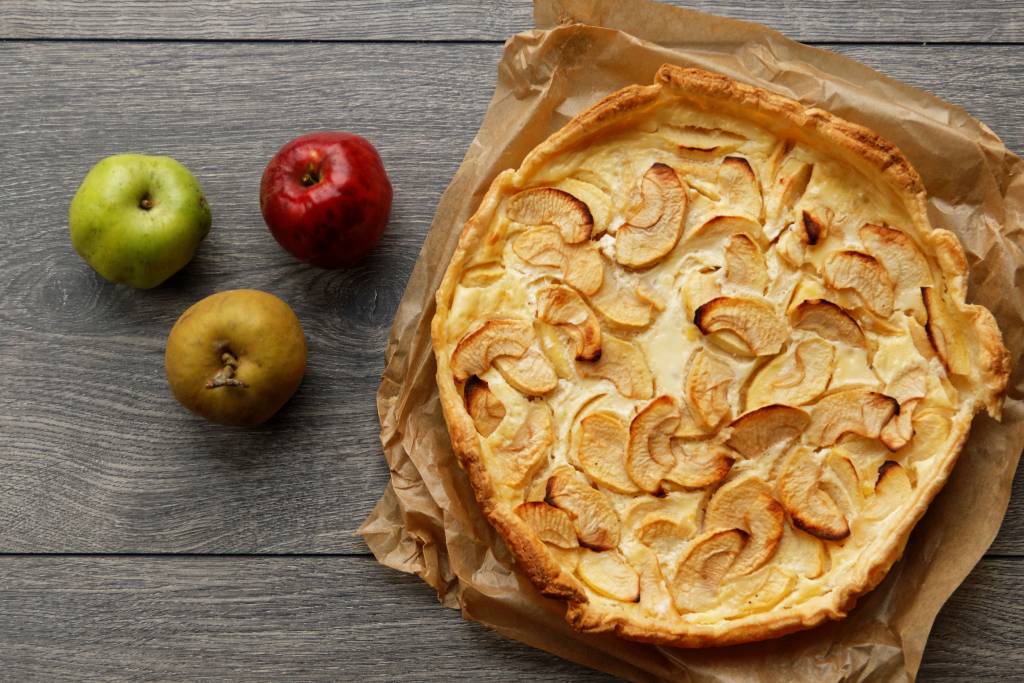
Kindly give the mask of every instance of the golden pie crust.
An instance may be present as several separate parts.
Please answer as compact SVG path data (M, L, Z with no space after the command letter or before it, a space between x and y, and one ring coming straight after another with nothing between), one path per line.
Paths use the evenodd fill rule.
M713 73L665 65L652 85L625 87L580 114L530 153L518 170L501 172L466 225L439 290L432 332L440 394L453 445L485 515L505 540L523 571L544 594L567 602L567 620L580 631L613 632L630 639L688 647L727 645L774 637L845 616L859 596L877 585L902 552L910 531L950 474L975 414L983 408L997 418L1009 373L1009 356L989 310L965 303L967 263L956 236L929 226L922 181L898 149L875 133L825 112Z

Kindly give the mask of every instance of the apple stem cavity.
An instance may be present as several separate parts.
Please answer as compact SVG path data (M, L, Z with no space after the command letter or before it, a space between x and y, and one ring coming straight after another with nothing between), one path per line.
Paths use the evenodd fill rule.
M148 211L154 207L154 203L150 195L147 192L142 198L139 203L139 208Z
M303 175L300 182L305 187L309 187L316 184L320 181L320 176L319 169L312 164L308 164L306 171Z
M234 377L235 370L237 369L237 358L229 352L224 352L221 357L221 361L223 366L205 385L205 389L213 389L221 387L228 386L243 388L249 388L246 383Z

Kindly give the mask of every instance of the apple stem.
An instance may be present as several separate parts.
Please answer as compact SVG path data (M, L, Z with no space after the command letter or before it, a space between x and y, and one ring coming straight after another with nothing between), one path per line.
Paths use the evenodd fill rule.
M237 358L232 354L228 352L224 352L221 357L221 361L224 365L205 385L207 389L211 389L226 386L231 386L243 388L249 387L246 383L234 377L235 370L237 369Z
M154 204L151 197L147 193L141 200L139 206L142 209L147 211L153 208Z

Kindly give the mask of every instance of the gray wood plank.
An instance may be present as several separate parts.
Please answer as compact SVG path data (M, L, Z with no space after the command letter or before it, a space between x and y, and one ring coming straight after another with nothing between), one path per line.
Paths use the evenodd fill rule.
M0 176L5 180L0 219L0 448L0 551L151 552L365 552L352 533L372 507L388 476L378 443L374 398L390 321L440 194L473 136L491 93L501 46L434 44L317 44L315 61L306 47L286 44L27 43L0 43ZM294 401L268 425L251 431L216 428L196 420L177 406L163 382L162 348L171 324L188 305L210 292L237 287L254 287L278 293L296 308L310 341L310 372ZM90 165L105 155L125 151L171 154L195 170L213 207L214 229L194 262L166 285L151 291L133 291L104 283L73 253L66 232L66 211L72 195ZM351 271L328 272L305 267L281 251L262 225L256 191L262 167L279 145L303 131L350 128L378 144L396 189L394 218L382 244L366 264ZM1012 149L1024 148L1024 111L1018 105L1023 66L1016 47L843 47L843 51L966 107L1004 135ZM1024 518L1019 503L998 547L1003 553L1024 553Z
M503 638L439 605L431 591L415 578L385 569L367 558L94 558L7 557L0 558L0 661L9 680L145 680L201 677L207 680L348 680L377 681L514 680L603 681L611 678ZM1024 590L1021 560L984 560L941 612L924 657L920 681L1001 681L1016 678L1023 666L1024 605L1010 598Z
M236 0L230 3L207 0L167 3L155 0L7 0L0 9L0 38L141 38L263 40L499 40L532 27L531 3L521 0L514 2L459 0L442 4L420 0L353 0L332 4L307 0ZM836 3L829 0L795 0L783 3L752 3L741 0L674 0L670 2L733 18L764 23L801 41L878 42L1008 42L1024 40L1024 11L1017 0L979 0L967 3L954 0L927 0L911 3L894 0L872 0L854 3Z

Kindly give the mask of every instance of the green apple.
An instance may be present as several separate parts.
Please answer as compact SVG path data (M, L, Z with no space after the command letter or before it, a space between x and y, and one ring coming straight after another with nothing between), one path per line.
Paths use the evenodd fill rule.
M159 285L184 266L192 259L211 226L211 212L197 180L184 166L171 157L120 153L101 160L87 173L70 206L69 221L72 244L79 255L107 280L140 288L150 288Z

